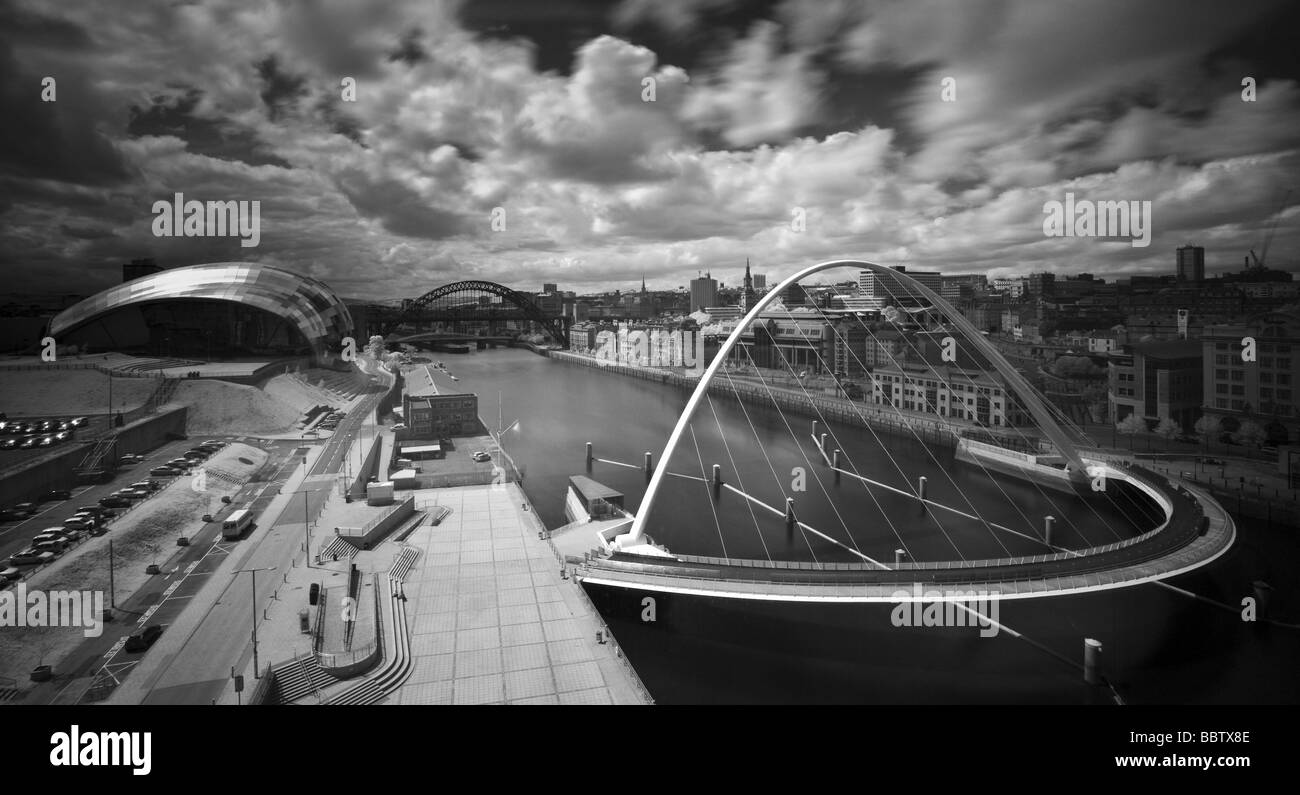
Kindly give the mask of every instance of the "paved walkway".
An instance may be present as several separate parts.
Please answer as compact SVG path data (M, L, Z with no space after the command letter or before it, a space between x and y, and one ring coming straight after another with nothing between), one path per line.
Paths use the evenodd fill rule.
M642 704L649 698L613 643L598 644L596 633L604 625L573 580L561 578L560 565L547 542L538 538L539 522L534 511L523 509L526 499L515 484L418 491L417 506L444 505L453 511L438 527L423 526L408 539L424 553L407 580L408 614L413 621L413 672L393 701L403 704Z

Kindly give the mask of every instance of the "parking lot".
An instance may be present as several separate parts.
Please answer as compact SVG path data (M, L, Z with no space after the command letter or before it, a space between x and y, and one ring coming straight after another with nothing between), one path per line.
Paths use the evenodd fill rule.
M8 519L0 523L0 570L7 568L9 558L31 546L32 539L47 528L61 527L83 507L100 505L100 500L135 483L149 481L168 482L177 475L165 477L151 477L149 471L180 455L205 439L192 439L169 442L142 456L138 463L120 466L113 478L106 483L75 487L67 491L70 496L65 499L53 499L36 504L32 515L24 518ZM133 499L109 508L120 516L145 502L141 499ZM22 577L28 577L40 567L21 566ZM82 532L76 543L81 543L90 536Z

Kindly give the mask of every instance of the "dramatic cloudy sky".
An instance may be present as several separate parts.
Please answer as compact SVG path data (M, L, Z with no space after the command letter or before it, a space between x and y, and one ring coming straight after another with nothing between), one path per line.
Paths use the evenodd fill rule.
M373 299L414 295L450 280L476 276L535 291L546 280L578 291L631 286L645 274L652 287L676 288L701 269L734 284L748 258L771 279L825 258L852 256L951 272L1090 271L1102 276L1171 271L1176 245L1204 244L1211 272L1236 265L1261 242L1300 173L1300 71L1294 55L1300 5L1284 0L908 0L904 2L675 0L543 1L285 0L278 2L0 2L0 264L8 291L87 291L117 282L122 261L151 255L167 266L243 258L276 264L326 279L343 295ZM1042 236L1043 203L1070 192L1080 198L1152 201L1155 233L1150 247ZM179 191L191 199L261 201L262 243L242 249L234 239L155 238L150 205ZM1286 202L1268 260L1290 270L1300 259L1299 190ZM57 102L41 102L41 79L56 79ZM1241 101L1245 76L1257 80L1257 102ZM356 78L356 102L341 100L342 78ZM942 102L942 82L955 79L956 102ZM504 209L505 231L492 230L493 208ZM806 212L806 231L790 228L797 207ZM646 77L654 79L655 102L642 101Z

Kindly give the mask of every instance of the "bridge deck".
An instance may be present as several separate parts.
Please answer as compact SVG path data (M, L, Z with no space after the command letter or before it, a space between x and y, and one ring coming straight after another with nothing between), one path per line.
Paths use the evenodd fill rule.
M589 582L632 588L723 597L785 601L895 601L915 587L937 590L980 590L1001 598L1025 598L1104 590L1164 579L1202 567L1226 552L1236 536L1232 518L1212 497L1198 489L1180 487L1155 474L1133 468L1150 485L1162 486L1173 507L1164 526L1135 543L1093 554L1041 556L1021 562L993 561L921 563L889 570L860 563L818 564L677 556L673 559L651 558L623 553L593 559L582 566L578 575ZM1201 518L1205 519L1205 532L1201 534Z

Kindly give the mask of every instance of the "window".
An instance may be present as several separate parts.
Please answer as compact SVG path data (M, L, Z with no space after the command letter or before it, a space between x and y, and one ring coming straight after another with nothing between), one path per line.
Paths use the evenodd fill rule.
M1277 392L1277 396L1279 400L1284 401L1291 401L1292 391L1288 389L1278 389Z
M1228 407L1228 400L1225 398L1217 398L1215 402L1216 408L1225 409Z
M1216 384L1216 388L1215 390L1217 394L1228 394L1228 385L1225 383L1220 383Z
M1226 381L1228 378L1228 370L1224 369L1215 369L1215 376L1216 380L1222 380Z
M1238 411L1242 410L1243 406L1243 400L1231 400L1231 409Z
M1270 388L1262 388L1259 390L1260 394L1260 398L1263 400L1267 400L1272 398L1273 394L1273 390Z
M1240 370L1233 370L1231 374L1231 380L1235 382L1240 382L1244 381L1244 371Z
M1237 396L1244 396L1244 385L1240 385L1234 384L1232 386L1232 390L1231 394Z
M1261 367L1272 368L1274 365L1274 359L1271 357L1262 357L1258 360Z
M1277 384L1282 385L1291 385L1291 378L1290 374L1286 373L1279 373L1276 377Z
M1215 363L1219 365L1224 365L1229 364L1229 356L1225 354L1217 354L1215 357Z
M1261 372L1259 375L1259 379L1261 383L1273 383L1273 374L1266 372Z

